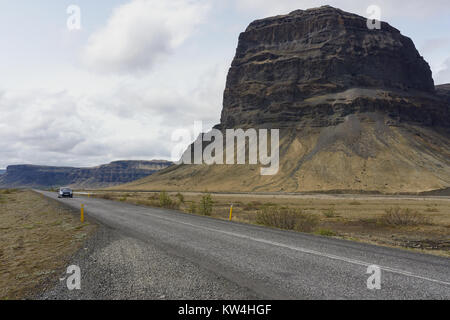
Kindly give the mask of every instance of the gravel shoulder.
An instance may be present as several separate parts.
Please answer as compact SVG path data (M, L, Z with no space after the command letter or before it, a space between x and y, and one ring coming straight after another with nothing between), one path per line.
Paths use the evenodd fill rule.
M252 291L214 274L185 259L168 254L161 248L156 246L150 242L134 238L107 226L100 224L96 233L86 242L84 247L72 258L71 263L80 267L81 271L81 290L67 290L66 280L60 281L56 279L37 299L50 300L115 300L119 299L132 300L217 299L237 299L242 300L259 298ZM66 278L68 274L62 273L59 278Z

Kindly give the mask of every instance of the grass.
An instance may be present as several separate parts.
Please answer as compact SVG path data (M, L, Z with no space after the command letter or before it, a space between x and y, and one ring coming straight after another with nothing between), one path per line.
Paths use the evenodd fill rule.
M312 232L318 223L318 218L314 215L304 213L303 211L295 208L279 207L270 206L266 207L257 213L256 218L256 223L261 225L283 229L288 230L294 230L302 232Z
M167 193L167 192L164 191L160 193L159 198L159 205L161 208L174 209L179 209L180 205L180 203L172 199L171 198Z
M174 196L178 199L179 203L184 203L185 201L184 196L180 193L179 192Z
M6 193L2 189L1 196L4 201L0 205L0 224L1 228L0 237L0 300L23 299L33 298L47 280L62 271L65 266L67 258L71 256L82 246L82 242L89 234L95 230L95 226L88 223L81 224L77 214L56 202L31 191L9 189Z
M101 194L97 194L96 197L99 198L107 200L114 200L115 198L113 194L107 193L103 193Z
M0 194L8 195L11 194L17 193L18 190L16 189L2 189L4 190L0 190Z
M263 203L259 201L252 201L244 205L243 210L247 211L260 210L263 205Z
M321 236L333 237L337 235L336 233L331 230L325 229L320 229L314 233Z
M328 218L332 218L336 217L336 211L334 207L332 207L327 209L322 212L325 217Z
M407 208L394 207L392 208L386 209L386 213L380 218L380 223L390 226L413 226L426 225L431 223L431 219L428 217L422 214L417 211Z
M195 203L196 202L191 202L190 207L189 205L188 213L195 214L197 213L197 207Z

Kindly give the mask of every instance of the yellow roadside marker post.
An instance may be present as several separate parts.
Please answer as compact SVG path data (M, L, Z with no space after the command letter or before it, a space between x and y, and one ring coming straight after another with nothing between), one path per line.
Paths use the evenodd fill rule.
M232 214L233 208L233 204L231 204L230 211L229 221L232 221Z
M84 204L81 204L81 215L80 217L81 223L84 223Z

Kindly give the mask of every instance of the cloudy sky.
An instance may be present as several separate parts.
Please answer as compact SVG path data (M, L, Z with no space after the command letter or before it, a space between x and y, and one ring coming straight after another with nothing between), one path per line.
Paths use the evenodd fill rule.
M436 84L450 83L450 2L446 0L373 0L367 1L331 0L327 1L303 0L113 0L106 1L72 0L9 1L0 0L0 38L2 42L0 53L0 170L10 164L30 163L48 165L90 166L121 159L170 159L173 146L171 135L175 129L192 127L195 121L203 121L205 130L219 122L223 92L227 71L235 52L238 36L250 22L256 19L327 4L366 16L367 6L374 4L381 8L382 19L392 24L412 39L431 67ZM66 11L73 4L81 9L81 30L68 30L67 21L72 15Z

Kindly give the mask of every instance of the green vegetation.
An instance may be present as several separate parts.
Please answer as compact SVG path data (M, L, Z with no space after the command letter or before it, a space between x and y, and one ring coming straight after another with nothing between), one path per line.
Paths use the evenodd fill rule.
M164 208L173 209L178 209L179 207L179 203L171 199L167 192L163 191L162 191L159 196L159 201L160 207Z
M189 207L188 212L194 214L197 212L197 207L195 203L196 202L191 202L190 206Z
M336 217L336 212L334 207L332 207L328 209L323 211L323 215L327 218L331 218Z
M200 214L207 216L212 216L213 202L211 195L211 194L207 193L209 194L204 195L200 201L199 208Z
M331 230L325 229L319 229L315 234L322 236L332 237L337 235L336 233Z
M184 196L180 193L178 192L175 197L178 199L179 203L184 203L185 201Z

